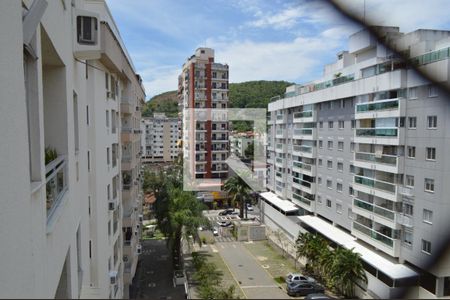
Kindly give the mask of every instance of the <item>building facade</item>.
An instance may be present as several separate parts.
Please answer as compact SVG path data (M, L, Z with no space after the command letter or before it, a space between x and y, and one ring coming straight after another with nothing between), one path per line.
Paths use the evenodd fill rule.
M5 1L0 3L0 32L9 39L0 53L1 67L2 102L9 108L1 111L2 135L6 143L0 150L2 189L1 211L9 213L2 215L1 252L0 291L1 297L22 298L121 298L127 295L127 284L124 239L122 220L126 198L122 196L122 145L120 116L123 112L121 103L128 95L133 104L133 112L136 116L136 126L140 125L140 116L137 112L144 101L144 91L105 2L92 0L35 1ZM140 134L136 134L136 143L140 147ZM139 184L135 191L139 194Z
M210 118L200 119L196 117L193 109L210 109L213 111L228 108L228 87L229 69L227 64L214 63L214 50L209 48L198 48L195 53L183 64L182 72L179 78L179 107L187 113L182 114L183 148L183 157L190 162L189 169L194 178L208 179L215 178L226 179L228 172L228 166L224 161L228 158L230 149L228 136L229 128L227 117L216 119Z
M244 134L237 133L230 135L230 153L235 155L239 157L243 157L246 158L245 153L245 152L249 145L253 143L254 141L253 134Z
M178 117L168 117L163 113L154 113L153 117L142 119L143 126L143 130L141 138L143 151L142 156L142 163L171 162L177 158L179 153L178 146L178 139L179 135L178 126Z
M333 64L325 66L324 77L312 83L288 87L284 96L269 103L268 126L268 174L267 185L270 192L262 194L266 208L266 223L274 229L283 229L290 240L294 240L299 231L308 230L321 233L325 238L361 254L369 281L365 289L367 293L383 298L397 297L403 287L407 287L411 297L432 298L450 295L450 259L431 267L447 235L449 207L445 200L450 188L444 182L450 171L450 164L445 158L450 136L446 128L450 113L450 106L445 92L422 77L413 69L408 67L392 52L364 30L351 35L348 50L338 53L338 60ZM404 35L395 27L377 28L400 51L407 54L418 68L433 73L440 83L448 84L450 31L418 30Z

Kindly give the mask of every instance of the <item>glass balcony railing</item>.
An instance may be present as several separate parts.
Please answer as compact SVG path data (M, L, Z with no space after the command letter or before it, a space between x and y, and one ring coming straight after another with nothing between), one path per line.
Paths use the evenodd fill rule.
M54 160L47 164L45 168L46 174L46 202L47 218L51 218L50 217L60 202L67 189L68 182L67 173L67 162L64 156L59 156Z
M379 181L369 178L356 175L354 177L354 182L358 184L364 185L369 187L385 191L391 193L395 194L396 190L396 185L390 183Z
M358 128L360 129L356 129L356 136L365 137L365 136L370 137L376 136L381 137L394 137L398 136L398 128Z
M298 178L293 177L293 182L306 187L309 188L311 188L311 184L310 182L304 181Z
M294 113L293 118L294 116L294 119L310 117L314 116L313 115L313 111L305 111L301 112L298 112Z
M278 177L282 178L283 174L280 172L276 172L276 177Z
M313 129L311 128L303 128L301 129L294 129L294 135L312 135L313 131Z
M353 229L354 229L370 237L375 240L379 241L383 243L389 247L392 248L395 240L378 232L354 221L353 222Z
M276 158L276 163L281 163L281 164L285 161L281 158Z
M301 162L294 161L293 164L293 166L309 171L313 170L312 169L312 166L310 165L305 164Z
M377 163L391 165L396 166L398 157L393 155L383 155L380 157L376 157L376 155L372 153L355 152L355 160L362 161L374 162Z
M306 198L299 195L295 193L292 194L293 199L297 200L309 206L311 205L311 200L307 199Z
M284 131L283 133L283 130L276 130L276 135L283 135Z
M359 207L373 213L393 221L395 218L395 212L385 208L366 202L355 198L353 202L355 206Z
M356 108L356 112L358 113L374 111L391 110L398 109L399 107L399 99L395 99L393 100L386 100L369 103L365 103L357 104Z
M284 115L277 115L276 119L278 120L282 120L284 117Z
M294 145L293 148L294 151L299 152L312 153L312 149L313 150L312 146L298 145Z

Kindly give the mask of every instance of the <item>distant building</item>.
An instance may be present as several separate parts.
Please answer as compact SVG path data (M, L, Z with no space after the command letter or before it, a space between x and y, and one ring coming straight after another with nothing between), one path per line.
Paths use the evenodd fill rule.
M229 130L228 120L225 116L222 120L212 120L198 121L190 111L182 116L183 146L183 155L185 159L191 158L189 167L192 174L195 174L195 178L215 178L226 179L228 175L228 166L224 161L228 158L230 149L229 144L228 132ZM179 77L179 106L181 110L186 109L204 108L205 109L226 109L228 106L228 87L229 69L227 64L214 63L214 50L209 48L198 48L195 53L184 63L181 75Z
M235 154L236 156L241 157L248 158L246 157L245 156L245 152L248 146L254 142L253 139L253 134L239 133L235 133L231 135L230 136L230 144L231 154Z
M142 119L143 129L141 141L142 141L142 163L171 162L175 160L179 155L178 144L178 117L168 117L163 113L154 113L153 117Z

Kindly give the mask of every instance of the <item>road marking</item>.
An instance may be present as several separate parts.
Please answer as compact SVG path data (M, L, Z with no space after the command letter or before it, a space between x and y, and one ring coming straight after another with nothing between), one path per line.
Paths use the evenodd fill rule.
M234 244L232 244L233 248L236 248L236 245Z
M225 246L221 244L222 245L220 245L223 250L225 248Z
M219 252L215 246L211 245L210 246L212 250L212 252L217 253Z

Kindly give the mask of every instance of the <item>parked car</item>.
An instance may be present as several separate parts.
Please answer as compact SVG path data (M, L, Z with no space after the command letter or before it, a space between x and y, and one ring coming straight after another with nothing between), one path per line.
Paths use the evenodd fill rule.
M289 273L286 277L286 282L287 284L294 283L314 283L315 281L315 279L311 277L305 276L299 273Z
M219 211L219 215L223 216L232 214L233 212L234 214L234 209L232 208L228 208L224 210L220 212Z
M251 204L247 204L247 211L253 211L254 210L252 205Z
M295 297L299 296L303 296L316 293L324 293L324 288L320 285L316 283L312 282L308 282L296 283L294 282L287 285L287 294L290 296L295 296Z
M218 224L218 225L222 227L227 227L232 225L230 221L220 221L216 223Z
M218 228L217 227L213 227L212 231L214 236L219 236Z
M333 298L328 296L322 293L315 293L313 294L309 294L303 299L308 300L330 300L335 298Z

